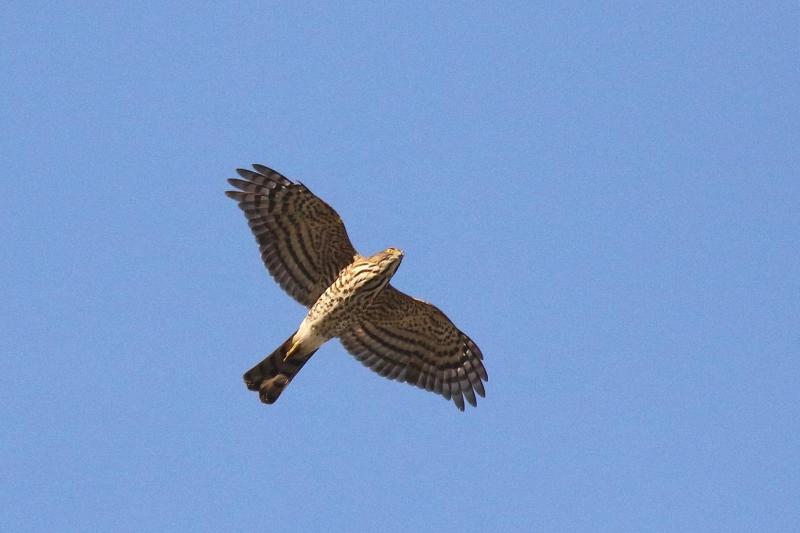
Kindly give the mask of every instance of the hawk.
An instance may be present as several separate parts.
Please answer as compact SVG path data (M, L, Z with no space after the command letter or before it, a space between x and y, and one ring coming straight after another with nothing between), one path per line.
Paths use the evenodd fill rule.
M253 170L236 169L241 178L227 180L238 191L226 191L244 213L258 244L262 259L270 274L286 292L309 310L297 330L271 354L243 375L247 389L258 391L261 402L272 404L316 351L328 340L338 337L346 350L363 364L382 376L434 392L453 402L463 412L466 401L476 407L476 395L485 396L483 381L488 381L480 349L435 306L407 295L388 284L404 256L400 249L388 248L369 257L359 255L350 241L342 221L336 211L304 186L263 165L253 164Z

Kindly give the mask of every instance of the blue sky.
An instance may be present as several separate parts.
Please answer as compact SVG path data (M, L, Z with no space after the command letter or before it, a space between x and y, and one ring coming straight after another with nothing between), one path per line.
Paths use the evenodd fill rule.
M8 531L211 531L273 529L284 531L792 531L799 520L800 199L799 12L795 3L453 4L294 3L5 4L0 10L2 234L0 333L2 411L0 529ZM394 245L407 252L394 284L439 306L482 347L490 378L485 399L464 414L434 395L372 375L333 341L319 351L276 405L267 408L242 386L241 374L296 329L305 312L267 276L243 217L223 193L235 167L264 162L303 182L339 211L357 248L366 254Z

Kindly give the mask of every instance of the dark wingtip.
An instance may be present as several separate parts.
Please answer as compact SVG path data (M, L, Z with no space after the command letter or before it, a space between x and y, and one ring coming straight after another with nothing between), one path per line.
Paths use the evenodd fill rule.
M272 174L270 173L280 174L273 169L272 169L262 164L256 163L252 163L251 165L255 170L263 175Z
M464 398L460 390L459 390L453 394L452 398L454 402L460 411L464 411L465 409L465 405Z
M252 166L261 176L277 183L284 186L290 186L294 184L294 182L276 170L261 164L253 163Z
M465 397L468 403L474 407L477 407L477 401L475 396L473 392L472 394L465 394Z

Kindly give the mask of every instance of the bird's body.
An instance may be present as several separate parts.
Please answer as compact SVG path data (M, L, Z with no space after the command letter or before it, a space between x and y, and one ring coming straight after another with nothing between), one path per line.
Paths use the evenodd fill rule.
M294 183L278 173L260 165L253 165L258 172L240 169L238 173L249 181L230 179L230 183L241 191L227 191L227 195L236 200L246 216L260 246L264 263L281 286L310 309L298 329L276 350L243 375L247 388L258 391L263 403L274 403L301 368L324 343L338 336L346 349L367 366L384 376L413 384L452 399L460 409L464 410L464 398L476 406L475 393L484 396L483 381L488 380L478 347L434 306L403 294L388 284L404 256L401 250L389 248L370 257L363 257L356 253L336 212L302 185Z
M402 260L403 252L390 248L369 258L356 257L354 261L343 270L312 306L296 332L276 351L244 375L245 383L253 390L259 390L261 399L266 403L273 403L306 361L327 341L344 333L357 325L361 318L369 314L371 304L380 291L386 286ZM265 367L275 371L264 372Z
M369 258L356 257L354 261L343 270L310 309L303 324L307 323L308 327L328 339L339 336L358 323L361 317L368 313L370 305L383 288L387 285L398 267L403 256L403 252L392 247Z

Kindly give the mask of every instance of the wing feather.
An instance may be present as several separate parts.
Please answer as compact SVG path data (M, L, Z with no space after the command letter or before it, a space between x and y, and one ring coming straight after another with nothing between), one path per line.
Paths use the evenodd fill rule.
M481 360L482 354L477 345L451 322L444 313L431 304L415 299L388 285L374 300L366 317L356 326L341 336L341 342L352 355L370 369L385 377L407 383L434 392L455 403L458 409L465 410L465 400L473 406L477 405L476 395L485 396L484 381L488 381L488 376Z
M236 201L246 217L252 232L258 244L262 259L267 269L280 286L301 304L310 307L333 281L341 270L358 255L337 212L302 184L293 182L274 170L262 165L253 164L255 171L247 169L236 169L242 179L232 178L227 181L238 190L226 191L226 195Z

